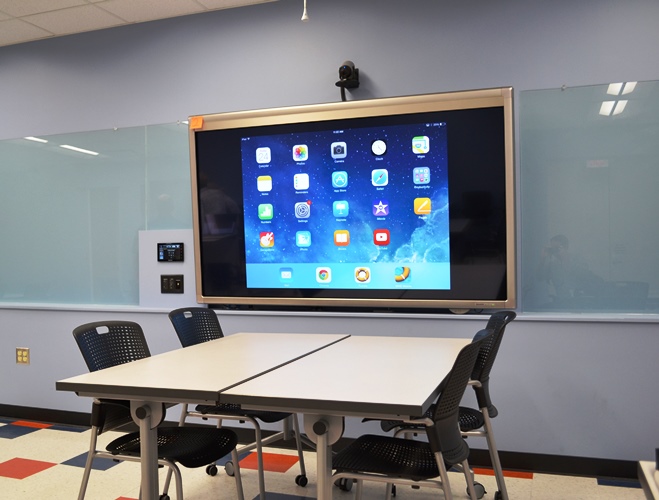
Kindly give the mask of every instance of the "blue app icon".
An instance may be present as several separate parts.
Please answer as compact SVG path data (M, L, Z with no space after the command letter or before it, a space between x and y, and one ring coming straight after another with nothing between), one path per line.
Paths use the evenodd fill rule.
M289 267L279 268L279 273L280 281L284 283L291 282L293 279L293 269Z
M332 186L335 188L345 188L348 184L348 176L347 172L343 171L336 171L332 173Z
M388 183L388 171L385 169L374 169L371 174L372 178L372 184L375 186L386 186Z
M427 167L417 167L413 169L413 182L418 185L427 184L430 182L430 169Z
M333 201L333 213L334 217L341 218L348 216L349 212L349 205L348 201L343 200Z
M308 231L297 231L296 234L296 244L298 247L302 247L306 248L311 246L311 233Z

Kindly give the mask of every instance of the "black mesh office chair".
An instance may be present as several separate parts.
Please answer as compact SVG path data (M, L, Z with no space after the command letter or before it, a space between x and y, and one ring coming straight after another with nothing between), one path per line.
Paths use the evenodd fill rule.
M256 449L258 465L260 498L265 499L265 487L262 448L266 445L281 439L288 439L290 433L286 425L292 420L299 458L301 472L294 481L301 486L306 486L307 481L297 416L294 414L268 411L246 410L235 404L222 404L217 406L199 405L192 411L184 404L180 420L182 426L188 416L218 419L218 427L223 419L237 420L242 422L249 421L255 430L255 441L238 449L238 454ZM224 337L216 312L211 309L203 307L188 307L174 310L170 312L169 317L183 347L190 346ZM262 438L260 421L268 423L284 422L284 430L266 438ZM227 462L225 468L228 474L232 474L233 462ZM206 469L209 474L214 475L217 471L216 466L210 466Z
M481 345L478 357L473 370L470 383L475 392L479 409L464 407L459 407L459 416L460 428L464 436L485 437L497 483L498 489L494 496L495 500L508 500L508 496L501 465L492 429L491 419L498 415L498 411L492 402L489 389L490 373L500 346L507 325L516 318L516 313L512 311L501 311L491 315L485 329L475 335L474 341L478 341L485 331L490 330L494 333L485 340ZM381 426L384 431L395 430L396 434L407 433L419 429L419 427L397 421L382 421ZM430 416L434 409L432 405L425 417ZM479 492L479 497L483 496Z
M336 471L333 477L337 479L357 479L357 499L361 498L362 480L387 482L387 499L391 498L392 483L438 487L442 489L447 500L453 499L446 467L460 464L467 482L470 499L477 500L473 479L468 462L469 448L461 434L458 424L460 402L468 384L482 342L488 339L484 330L484 338L471 343L460 351L450 372L443 381L443 388L435 405L431 417L412 420L410 424L423 426L428 442L381 435L367 435L361 436L333 457L333 467Z
M230 453L237 462L237 435L231 430L206 427L185 428L177 427L162 427L157 430L158 464L167 466L174 475L177 499L183 499L181 475L177 463L189 468L201 467L212 463ZM150 353L143 331L137 323L124 321L108 321L84 324L74 329L73 335L90 371L95 371L148 357ZM139 431L125 434L108 444L105 451L96 449L98 436L104 432L116 429L133 421L130 412L130 401L100 399L93 402L91 422L92 428L90 446L78 499L82 500L85 495L91 471L93 460L97 457L140 462L140 440ZM243 499L243 491L238 468L235 475L238 498ZM160 499L169 499L167 493L169 482L169 475Z

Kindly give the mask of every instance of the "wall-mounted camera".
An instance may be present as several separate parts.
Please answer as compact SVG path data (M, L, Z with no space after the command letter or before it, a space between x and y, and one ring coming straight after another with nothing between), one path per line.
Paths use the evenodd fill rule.
M350 89L359 87L359 70L357 69L352 61L346 60L339 68L339 81L336 82L336 86L340 87L342 101L346 101L345 89L348 88Z
M355 66L353 62L348 60L343 63L339 68L339 77L340 81L336 82L336 86L343 88L355 88L359 87L359 70Z

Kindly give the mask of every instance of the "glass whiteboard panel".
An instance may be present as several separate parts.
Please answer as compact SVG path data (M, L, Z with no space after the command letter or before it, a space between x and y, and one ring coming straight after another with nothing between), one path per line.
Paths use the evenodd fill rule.
M519 102L520 146L520 218L522 305L524 311L624 312L659 313L659 140L659 82L630 83L625 84L521 92Z
M191 229L190 182L186 125L171 124L39 137L44 143L22 138L0 141L0 224L2 230L2 249L0 263L0 301L8 302L135 305L139 300L138 275L138 231L144 229ZM62 146L72 146L78 150L68 149Z
M519 97L519 221L521 284L521 310L529 312L624 312L659 313L659 196L659 82L639 82L630 93L620 86L609 93L609 85L520 92ZM187 126L181 122L143 127L46 136L47 144L21 139L0 141L0 227L2 231L0 267L0 302L138 305L139 300L138 275L138 230L192 228ZM70 145L98 153L93 155L65 149L61 145ZM568 255L567 261L554 255L560 251Z

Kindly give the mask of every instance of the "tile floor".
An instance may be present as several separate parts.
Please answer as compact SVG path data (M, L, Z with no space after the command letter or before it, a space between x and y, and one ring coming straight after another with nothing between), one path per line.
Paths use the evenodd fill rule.
M91 431L87 428L48 424L0 418L0 498L4 500L69 500L76 499ZM506 482L511 500L569 500L608 500L644 499L644 494L636 482L625 482L621 485L611 485L606 481L594 478L511 472L506 474ZM290 500L316 497L315 460L313 452L305 455L309 483L305 488L295 485L295 478L299 473L296 453L292 450L268 448L265 457L267 498L275 500ZM139 498L139 464L98 459L91 477L86 498L90 500L133 500ZM222 467L215 477L208 476L203 468L195 469L182 468L184 493L186 500L235 499L235 484L233 478L226 475ZM240 461L246 500L258 498L258 489L255 454L251 453ZM443 497L437 490L412 488L399 486L396 499L422 500ZM476 478L486 489L485 499L492 499L496 490L496 484L490 471L476 469ZM463 475L450 473L455 499L468 499L463 483ZM384 498L383 484L365 484L363 499ZM350 499L354 495L335 488L334 499ZM102 447L116 437L117 433L106 433L99 438ZM172 500L176 495L171 491Z

